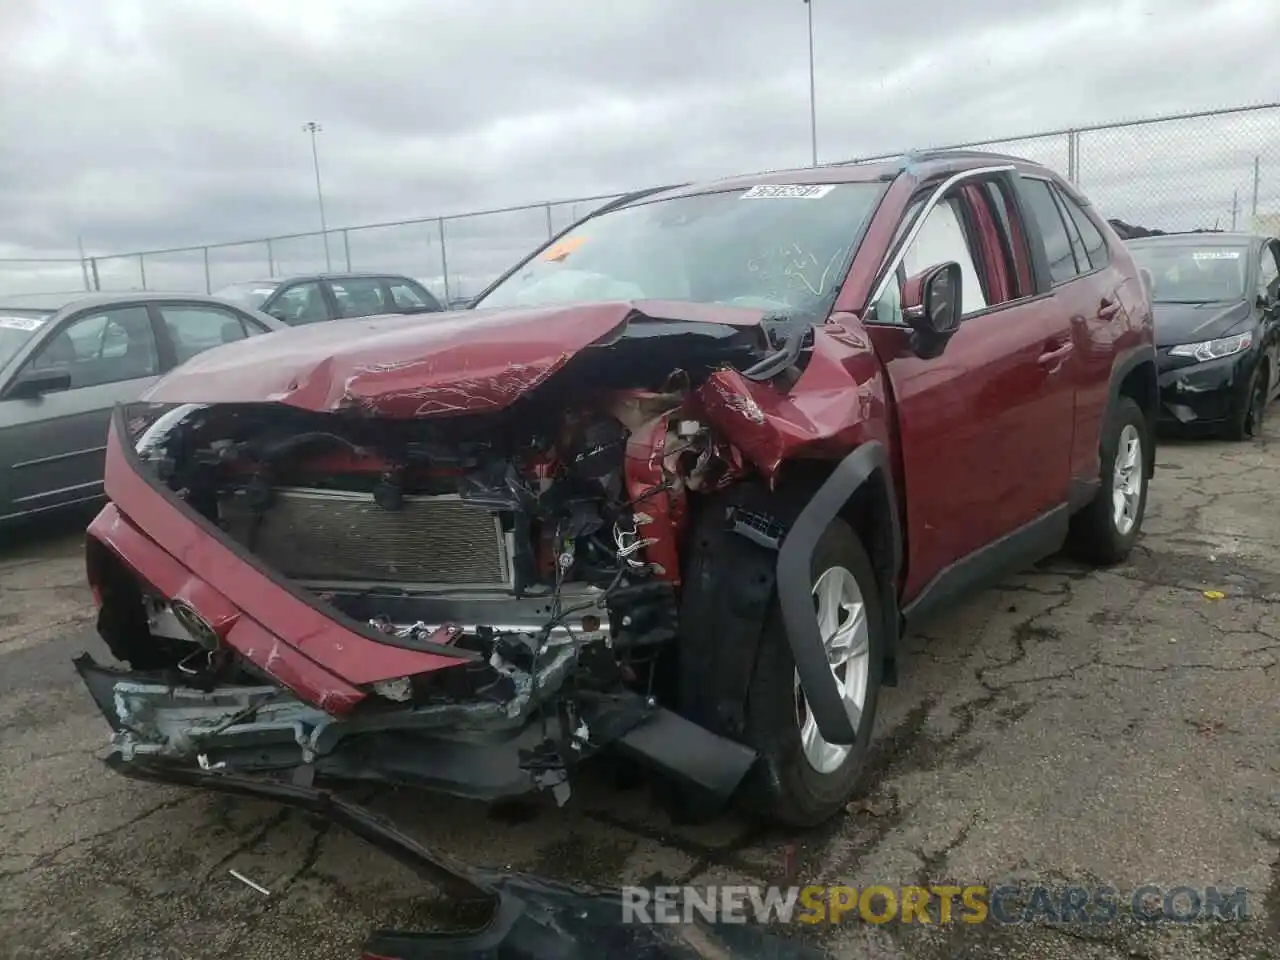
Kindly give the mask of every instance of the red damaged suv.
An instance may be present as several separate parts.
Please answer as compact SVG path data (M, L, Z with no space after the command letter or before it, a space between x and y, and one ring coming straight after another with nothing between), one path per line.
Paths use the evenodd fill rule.
M226 774L307 788L316 780L398 782L484 799L549 788L563 802L574 766L603 749L631 756L706 798L740 797L769 818L806 825L833 815L851 795L868 748L880 685L893 682L900 636L939 607L1065 546L1095 563L1119 562L1137 539L1153 464L1157 385L1150 302L1136 267L1112 230L1072 186L1030 161L981 153L923 153L889 163L827 167L633 193L581 220L499 279L469 310L422 318L379 317L291 330L204 353L159 382L139 405L117 411L108 443L105 508L88 529L87 568L100 608L98 631L126 671L78 658L79 672L114 730L110 763L124 774L214 785Z

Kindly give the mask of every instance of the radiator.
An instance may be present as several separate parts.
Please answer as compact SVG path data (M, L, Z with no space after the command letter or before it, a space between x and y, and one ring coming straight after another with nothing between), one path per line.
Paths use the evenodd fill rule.
M250 540L251 518L243 506L224 504L223 517L232 537L251 548L260 559L284 575L297 580L342 581L359 580L454 586L509 587L513 580L509 546L498 518L491 512L466 503L456 496L404 496L402 508L390 512L376 504L371 494L299 488L275 488L273 501Z

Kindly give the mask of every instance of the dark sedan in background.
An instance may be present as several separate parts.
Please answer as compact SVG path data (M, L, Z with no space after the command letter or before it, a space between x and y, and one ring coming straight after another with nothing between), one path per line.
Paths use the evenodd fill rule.
M374 315L441 312L444 308L437 298L416 280L402 275L357 273L328 274L241 282L223 287L214 295L266 313L290 325L298 325Z
M287 327L272 317L206 296L133 292L85 297L58 309L0 308L0 523L96 499L101 493L108 422L114 405L136 399L162 375L203 350Z
M1258 435L1267 405L1280 390L1280 242L1273 238L1247 234L1202 232L1148 237L1127 241L1127 247L1151 281L1160 379L1162 426L1177 428L1202 428L1239 440Z

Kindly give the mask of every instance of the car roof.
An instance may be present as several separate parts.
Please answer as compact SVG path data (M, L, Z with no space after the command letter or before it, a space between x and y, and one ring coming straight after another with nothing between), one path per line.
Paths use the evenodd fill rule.
M179 291L118 291L86 294L66 302L56 311L60 313L74 309L120 303L145 303L167 301L195 302L223 306L234 306L240 311L244 308L212 295Z
M1040 164L1022 157L991 152L968 150L932 150L907 153L896 157L863 162L847 162L771 171L651 189L627 195L601 209L652 199L667 199L748 188L757 185L789 184L809 185L849 183L890 182L906 172L921 180L942 174L995 165L1014 165L1020 172L1052 174L1049 169Z
M1270 239L1264 235L1246 232L1192 231L1161 234L1136 238L1126 241L1127 246L1149 246L1153 245L1184 246L1230 246L1253 245L1264 243Z
M57 312L59 308L51 307L9 306L0 305L0 316L21 317L46 317Z
M231 309L248 314L273 329L282 329L287 325L275 318L258 311L210 295L177 291L121 291L91 293L63 302L60 306L44 308L20 307L0 307L0 312L8 312L14 315L29 315L34 313L54 319L60 320L68 314L90 308L124 304L152 303L170 301L188 303L202 303Z
M280 284L301 281L330 281L348 279L390 278L410 280L419 283L413 278L401 273L388 271L374 272L363 272L330 272L292 275L260 281L242 281L242 283L251 283L260 282L266 284Z

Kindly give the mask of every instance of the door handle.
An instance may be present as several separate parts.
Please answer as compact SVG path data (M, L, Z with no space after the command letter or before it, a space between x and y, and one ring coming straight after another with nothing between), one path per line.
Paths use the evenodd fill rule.
M1038 363L1043 366L1055 366L1068 357L1074 351L1074 343L1069 340L1064 343L1051 341L1048 345L1048 349L1038 357Z
M1120 309L1120 304L1118 299L1112 299L1107 297L1103 297L1098 310L1098 316L1104 320L1112 320Z

